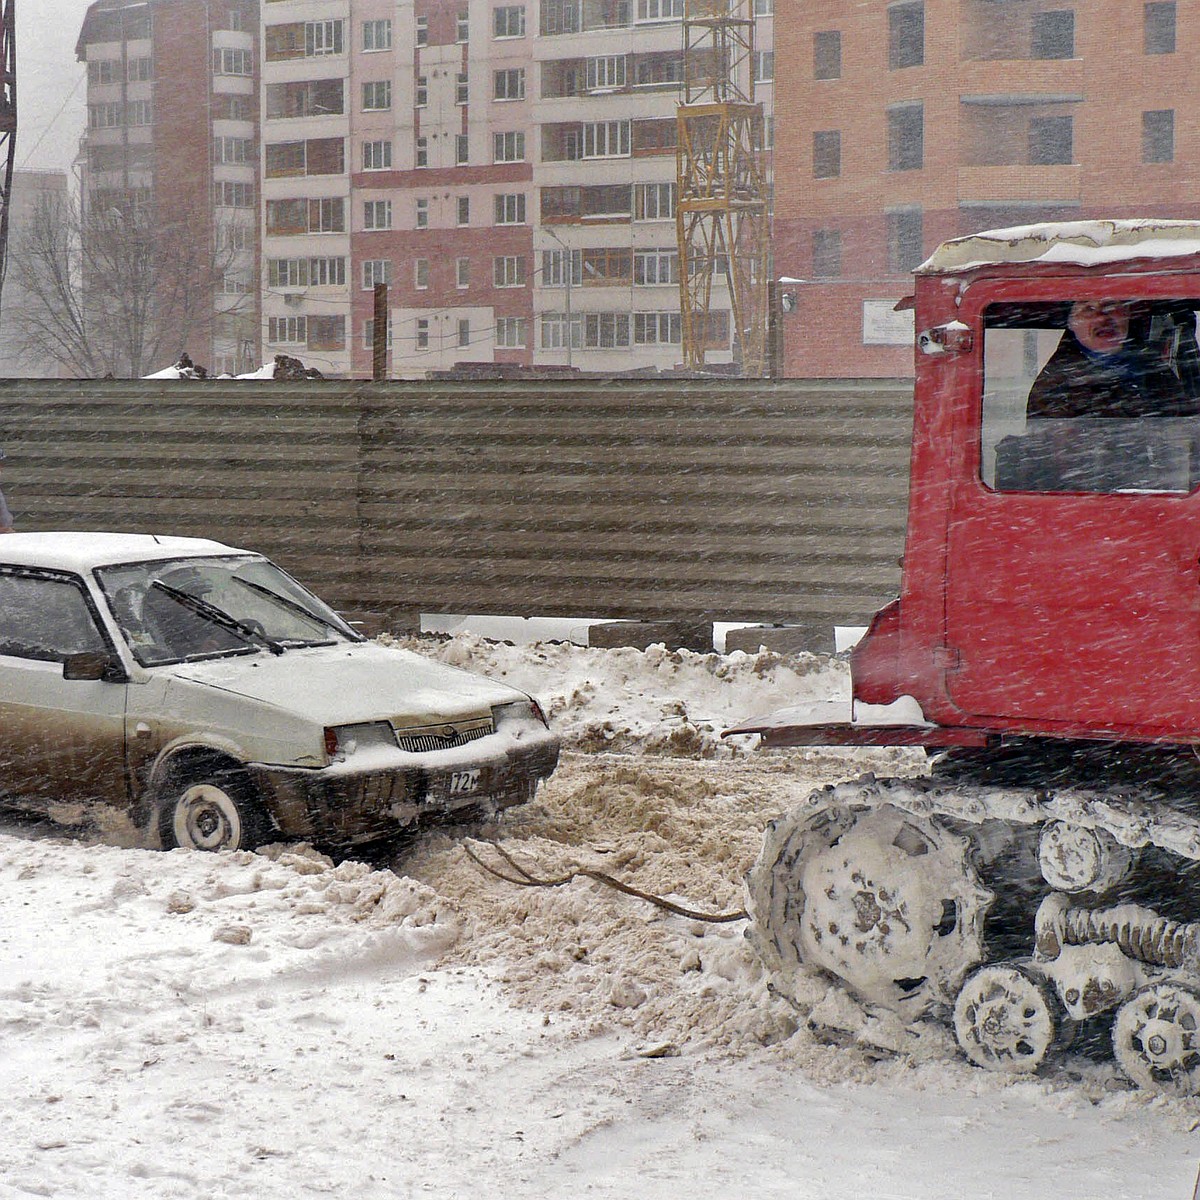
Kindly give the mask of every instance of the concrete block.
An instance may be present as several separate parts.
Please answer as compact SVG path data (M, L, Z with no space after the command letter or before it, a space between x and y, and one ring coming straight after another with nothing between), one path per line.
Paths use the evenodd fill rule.
M835 649L834 626L772 625L744 627L727 632L725 640L726 653L738 650L754 654L762 647L770 651L783 655L802 652L832 654Z
M713 651L713 628L711 622L655 621L618 621L590 625L588 632L588 646L601 648L628 647L644 649L653 644L662 643L669 649L687 649L707 653Z

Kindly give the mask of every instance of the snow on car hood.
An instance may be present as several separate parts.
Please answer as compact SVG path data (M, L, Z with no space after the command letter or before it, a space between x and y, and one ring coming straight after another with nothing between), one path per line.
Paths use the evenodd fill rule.
M170 669L172 675L287 710L323 726L393 718L407 726L486 714L490 706L522 699L526 694L506 685L426 658L412 652L369 643L289 650L280 656L263 654L181 664Z

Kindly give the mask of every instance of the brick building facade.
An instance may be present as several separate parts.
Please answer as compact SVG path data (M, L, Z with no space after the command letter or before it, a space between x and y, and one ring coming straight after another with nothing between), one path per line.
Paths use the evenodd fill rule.
M776 98L774 258L785 301L782 325L785 375L802 377L896 376L912 373L911 319L894 304L911 290L911 269L942 240L977 230L1047 220L1134 216L1199 217L1195 178L1200 170L1200 135L1185 115L1194 89L1200 32L1200 7L1184 0L1129 4L1114 0L1071 6L1060 0L903 0L884 7L818 0L779 11L775 27L779 66Z

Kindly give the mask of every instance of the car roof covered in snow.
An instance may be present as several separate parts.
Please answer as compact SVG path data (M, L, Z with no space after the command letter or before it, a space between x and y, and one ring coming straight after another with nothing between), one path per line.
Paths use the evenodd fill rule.
M246 553L215 541L198 538L100 532L41 532L11 534L0 537L0 565L10 565L57 568L82 572L106 565L188 556L197 557L228 553Z
M1092 220L1025 225L986 231L943 242L916 270L917 275L951 274L998 264L1041 263L1052 265L1093 266L1143 258L1162 259L1200 255L1200 221L1144 219L1130 220Z

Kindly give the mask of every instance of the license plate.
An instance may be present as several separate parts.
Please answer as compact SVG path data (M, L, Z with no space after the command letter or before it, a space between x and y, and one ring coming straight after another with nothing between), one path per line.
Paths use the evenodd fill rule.
M448 784L449 795L453 799L473 795L479 790L482 772L480 768L450 773Z

